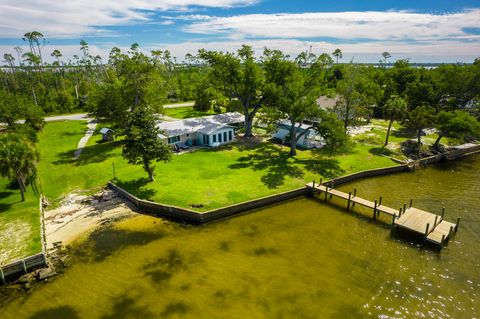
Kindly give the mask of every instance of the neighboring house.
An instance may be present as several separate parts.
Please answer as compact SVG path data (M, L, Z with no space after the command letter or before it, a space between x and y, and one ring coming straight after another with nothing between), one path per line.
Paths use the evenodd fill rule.
M169 122L162 122L156 125L163 133L158 136L167 143L172 145L176 144L183 145L202 145L216 147L231 142L235 140L235 128L239 125L244 122L244 116L237 112L229 112L205 117L193 118Z
M316 148L320 148L325 145L324 140L314 129L310 129L298 139L297 144L298 147L307 149ZM284 121L279 123L277 127L277 131L274 133L273 137L282 141L282 143L287 143L290 139L290 131L291 125L288 121ZM311 127L310 125L306 124L302 124L299 128L297 124L297 137Z

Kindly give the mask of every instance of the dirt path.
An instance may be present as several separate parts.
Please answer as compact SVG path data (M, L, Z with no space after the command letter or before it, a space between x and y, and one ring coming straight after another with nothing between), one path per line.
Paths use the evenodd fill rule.
M136 216L136 214L123 199L117 197L115 193L110 190L105 190L93 196L87 196L75 194L71 194L65 198L61 206L53 210L44 212L45 229L47 244L47 249L53 248L55 243L60 243L65 246L70 243L84 233L91 231L104 224L112 221Z
M86 145L88 141L93 135L95 131L95 129L97 125L96 121L92 119L91 118L87 124L87 130L84 137L81 138L78 144L77 149L74 154L74 160L77 160Z

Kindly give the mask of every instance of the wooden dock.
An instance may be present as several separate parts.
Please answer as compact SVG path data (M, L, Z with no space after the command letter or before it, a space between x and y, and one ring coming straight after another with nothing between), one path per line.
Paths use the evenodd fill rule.
M372 202L368 200L358 197L356 193L356 189L352 192L346 193L335 189L323 184L315 184L315 181L306 185L306 187L310 188L315 192L320 193L320 196L324 196L325 201L334 196L347 201L347 211L356 204L373 210L373 219L376 219L381 212L392 217L392 223L393 227L423 236L424 241L435 245L442 248L452 235L457 231L460 219L457 219L457 223L453 223L443 220L444 212L443 209L441 216L412 207L413 200L410 200L409 206L405 205L397 210L382 204L382 197Z

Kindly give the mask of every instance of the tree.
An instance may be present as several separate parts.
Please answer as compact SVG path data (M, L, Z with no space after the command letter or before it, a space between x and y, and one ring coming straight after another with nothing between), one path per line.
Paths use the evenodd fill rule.
M251 46L244 45L238 51L236 55L228 53L200 50L198 56L212 67L211 74L211 81L215 83L218 88L223 94L231 99L238 99L245 118L245 137L253 137L252 132L253 120L256 114L261 107L264 101L263 92L265 80L265 76L264 72L260 66L255 60Z
M55 58L57 66L61 65L60 64L60 58L62 57L62 53L57 49L55 49L51 54L51 56Z
M346 66L342 79L337 84L337 94L340 96L335 109L338 115L344 121L344 130L347 132L349 124L357 117L369 115L370 111L370 107L374 106L379 100L381 93L381 89L378 84L374 83L373 79L368 76L368 70L357 65L349 64L351 65Z
M124 128L127 123L128 113L131 106L130 101L125 95L125 91L123 83L113 73L107 81L106 81L95 90L93 92L91 98L91 102L88 109L93 117L102 122L107 122L112 124L116 128Z
M399 120L406 116L407 112L407 103L403 98L396 96L391 97L386 103L384 107L384 111L385 115L389 120L389 125L387 131L384 147L388 145L388 142L392 124L394 120Z
M336 59L336 64L338 64L338 63L339 57L340 59L344 57L343 56L342 52L338 47L332 54Z
M138 105L129 116L129 121L125 133L125 138L123 142L122 156L131 164L136 165L142 165L145 171L148 175L151 182L154 181L154 166L153 161L157 162L161 161L168 162L171 158L171 151L168 145L167 145L160 140L158 135L161 133L156 126L156 120L151 109L147 106L143 105Z
M388 52L384 52L383 51L382 56L384 60L385 66L387 63L387 59L391 57L390 53Z
M435 118L435 127L438 132L438 137L432 147L437 148L441 139L444 137L454 138L464 140L465 137L479 135L480 131L480 124L476 118L463 111L457 111L451 112L442 111L437 114Z
M432 126L434 122L434 109L430 107L426 106L421 106L409 112L406 120L405 124L407 128L415 131L416 133L418 146L418 150L420 150L421 142L421 138L422 130Z
M317 114L318 125L316 123L315 129L318 133L323 139L325 143L324 149L330 152L337 151L342 151L345 147L349 139L348 136L342 128L342 121L340 121L334 113L320 109Z
M275 123L285 118L290 123L290 156L296 156L296 145L298 140L315 127L313 126L307 128L301 133L297 134L298 129L302 126L304 120L316 118L319 108L316 102L318 95L314 90L309 90L306 86L304 77L300 71L297 63L286 60L286 56L278 53L267 58L264 63L267 85L265 89L265 102L267 106L266 110L271 112L269 112Z
M15 73L15 59L12 54L6 53L4 55L4 62L8 63L12 71L12 73Z
M25 201L26 181L35 175L39 157L39 153L33 143L25 139L18 134L10 133L0 135L0 175L9 178L15 178L21 193L22 201Z
M35 56L38 56L39 63L37 64L40 65L43 69L43 61L40 41L46 42L43 34L37 31L31 31L33 32L28 32L24 34L24 38L22 38L23 40L28 42L30 47L30 53Z
M302 51L295 59L295 61L299 66L304 67L311 65L316 59L316 55L315 54L311 52L311 46L309 51Z

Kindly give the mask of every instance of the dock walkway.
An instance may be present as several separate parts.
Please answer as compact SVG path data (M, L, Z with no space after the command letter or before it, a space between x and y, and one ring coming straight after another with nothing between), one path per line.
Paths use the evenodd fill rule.
M372 202L357 196L356 191L347 193L329 187L323 184L316 184L313 182L306 185L306 187L310 188L315 192L323 193L326 201L334 196L347 201L347 210L354 206L355 204L372 209L373 209L373 218L376 219L379 214L383 213L392 217L392 225L396 228L402 229L417 234L422 235L425 241L434 244L441 248L458 229L459 218L456 224L443 220L444 212L443 209L441 216L412 207L412 200L410 200L410 205L403 204L403 208L395 209L382 204L382 197Z

